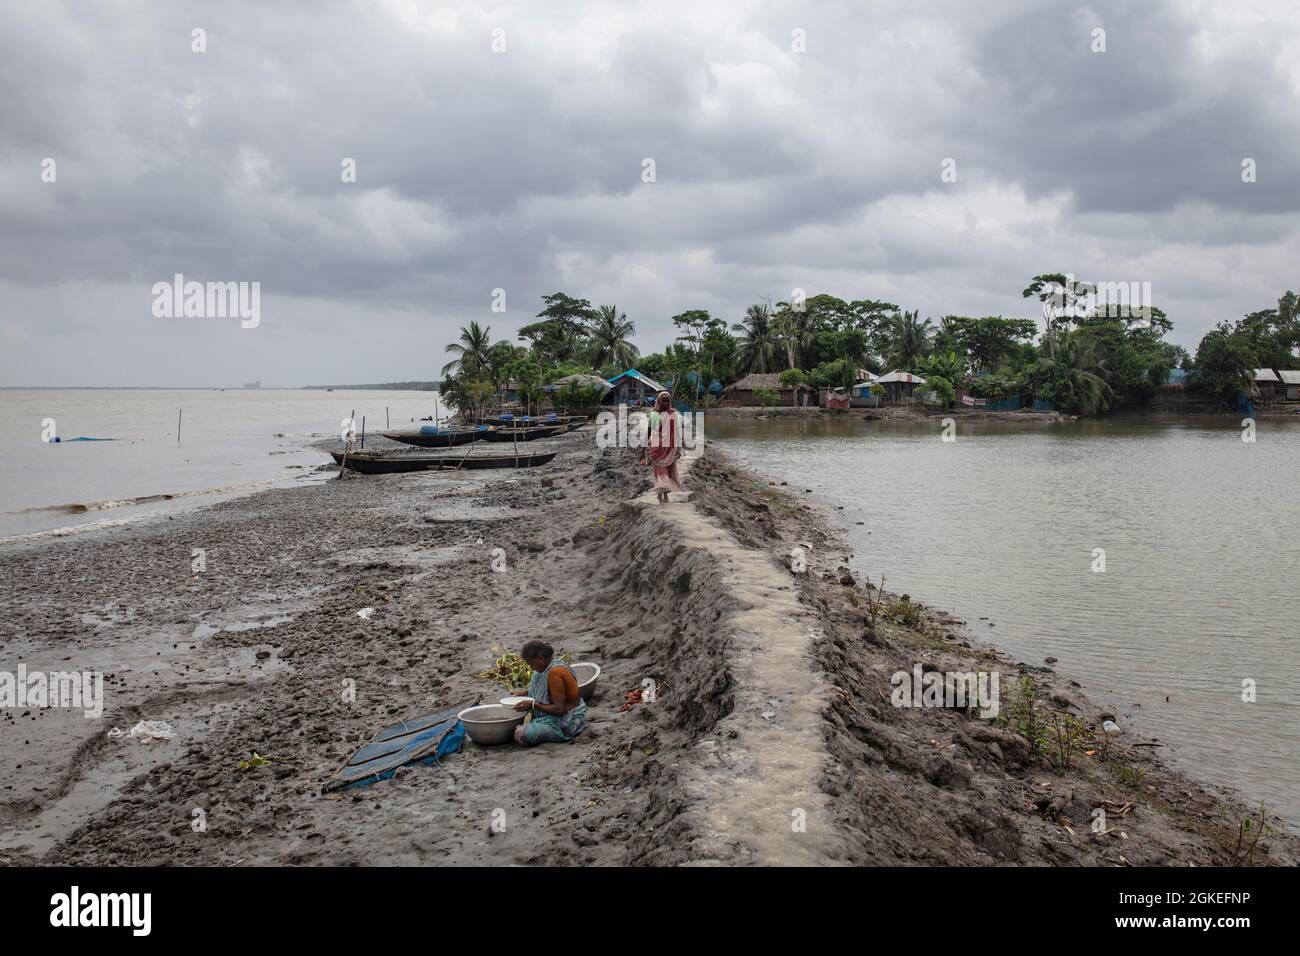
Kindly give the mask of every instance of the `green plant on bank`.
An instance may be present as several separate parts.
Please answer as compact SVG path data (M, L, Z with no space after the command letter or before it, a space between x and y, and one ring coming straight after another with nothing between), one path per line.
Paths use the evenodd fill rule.
M776 391L769 389L762 388L754 390L754 395L759 401L763 408L770 408L779 404L779 395Z
M1120 768L1119 775L1122 782L1134 788L1140 788L1143 784L1145 780L1145 770L1134 766L1125 766Z
M884 592L885 578L882 573L880 587L874 589L869 579L866 583L867 615L867 623L866 632L869 637L875 637L877 625L884 603Z
M1273 828L1267 825L1267 816L1264 803L1261 802L1259 810L1260 819L1257 826L1250 816L1240 822L1237 841L1234 851L1234 857L1244 862L1249 862L1260 840L1267 833L1274 832ZM1245 839L1253 830L1254 836L1253 840L1243 854L1243 847Z
M492 680L510 689L528 686L534 672L528 663L516 652L502 652L502 648L494 647L494 651L501 652L490 667L476 675L477 678ZM569 652L562 650L556 654L557 659L569 664L571 657Z
M919 627L924 617L924 607L917 602L913 602L908 594L903 594L898 600L889 604L885 612L887 617L894 622L914 629Z
M1049 745L1055 749L1055 754L1049 753L1049 758L1060 767L1067 768L1073 766L1073 757L1082 751L1088 739L1084 722L1079 718L1066 712L1053 710L1048 719L1049 735Z
M1037 683L1031 675L1023 675L1014 685L1009 706L1005 708L1007 724L1013 731L1022 735L1029 743L1035 753L1041 753L1047 742L1047 731L1039 718L1037 706L1039 702Z

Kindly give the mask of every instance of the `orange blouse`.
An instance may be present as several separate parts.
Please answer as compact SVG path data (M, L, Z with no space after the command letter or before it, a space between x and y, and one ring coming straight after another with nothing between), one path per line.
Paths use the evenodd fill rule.
M568 709L577 705L579 694L577 682L571 671L565 667L553 667L547 675L548 693L551 704L563 704Z

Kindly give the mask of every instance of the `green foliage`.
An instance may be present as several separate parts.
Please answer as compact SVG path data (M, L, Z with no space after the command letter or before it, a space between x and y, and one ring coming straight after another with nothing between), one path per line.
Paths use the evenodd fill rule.
M778 392L770 389L759 388L754 390L754 395L763 407L768 408L775 406L779 403L780 399Z
M628 321L625 313L621 313L615 305L601 305L597 312L588 331L591 365L595 367L610 364L626 369L634 366L640 350L629 340L635 332L634 323Z
M925 376L926 380L925 389L935 393L938 405L945 408L952 404L956 399L956 389L948 379L938 375Z
M903 594L900 598L889 603L884 610L884 616L895 623L911 628L917 628L922 622L924 618L924 609L922 605L913 601L908 594Z
M779 378L779 382L782 388L793 388L799 385L807 382L808 377L806 373L799 369L788 369L780 373Z
M483 391L513 378L529 389L567 375L595 370L605 379L632 366L687 393L682 396L703 404L709 400L705 389L715 378L727 383L751 372L783 372L783 388L799 380L818 387L847 388L859 380L859 368L879 372L896 368L921 374L942 403L952 402L961 389L994 401L1027 391L1068 413L1095 415L1148 403L1162 387L1174 367L1189 370L1188 384L1227 405L1253 386L1252 368L1300 368L1300 296L1288 290L1275 307L1250 313L1236 323L1222 322L1202 339L1193 362L1182 348L1164 340L1173 324L1160 308L1098 307L1083 315L1081 307L1095 286L1056 272L1035 275L1021 294L1041 305L1046 328L1035 342L1039 323L1024 317L945 315L938 325L890 302L816 294L801 302L764 302L749 306L741 320L731 326L702 309L688 309L672 317L678 339L663 351L641 356L632 340L635 324L613 305L594 307L589 300L557 292L543 297L543 310L517 333L526 346L491 341L489 328L470 321L446 350L453 358L444 368L443 394L458 408L472 408L486 400ZM590 399L571 390L555 399L573 407Z
M1239 392L1248 390L1253 385L1253 371L1259 359L1252 342L1250 333L1222 322L1202 338L1197 350L1195 365L1189 377L1192 384L1227 406L1234 403Z
M882 350L886 356L886 365L905 371L915 371L920 361L930 350L930 341L933 330L931 320L921 320L917 311L896 314L883 324L881 331Z
M856 382L856 364L850 360L845 358L822 364L813 369L809 377L809 382L817 388L849 388Z
M1032 676L1023 675L1013 687L1009 702L1003 709L1009 727L1027 740L1035 753L1041 753L1048 740L1047 731L1040 719L1037 683Z

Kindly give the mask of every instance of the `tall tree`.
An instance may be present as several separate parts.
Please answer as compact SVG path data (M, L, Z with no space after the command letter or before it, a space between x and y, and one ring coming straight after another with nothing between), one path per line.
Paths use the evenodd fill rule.
M1044 341L1051 350L1059 340L1051 334L1059 328L1068 328L1071 322L1080 315L1084 300L1095 289L1091 284L1077 281L1063 273L1036 275L1022 292L1022 297L1027 298L1035 297L1039 299L1045 324Z
M461 327L459 341L446 345L445 352L458 356L443 367L442 372L444 376L459 372L468 373L473 377L487 369L489 365L490 335L490 326L480 326L476 321L471 321L467 327Z
M537 314L540 321L523 326L518 333L519 339L527 341L541 360L551 364L572 360L580 356L585 349L588 333L596 318L596 311L587 299L579 299L557 292L543 297L545 307Z
M639 355L639 350L629 339L635 332L634 324L613 305L602 305L598 309L590 331L591 362L595 369L610 364L626 369L634 365Z
M933 323L928 319L920 321L918 309L893 316L885 325L882 331L884 338L888 363L897 368L910 371L915 369L920 359L928 353Z
M733 332L737 333L736 360L739 370L746 373L766 373L776 370L776 334L772 327L771 307L764 303L748 306L743 320L733 325Z

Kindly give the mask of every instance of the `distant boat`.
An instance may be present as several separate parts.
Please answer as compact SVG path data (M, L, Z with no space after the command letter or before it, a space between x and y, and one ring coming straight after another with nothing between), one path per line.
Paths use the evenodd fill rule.
M335 390L332 388L327 388L326 391L328 392L332 392Z
M535 467L547 464L554 460L558 452L534 454L485 454L416 455L401 453L355 452L346 455L340 452L330 452L336 463L363 474L377 474L408 473L435 470L522 468Z
M243 389L261 389L261 384L260 380L252 382L243 384Z

